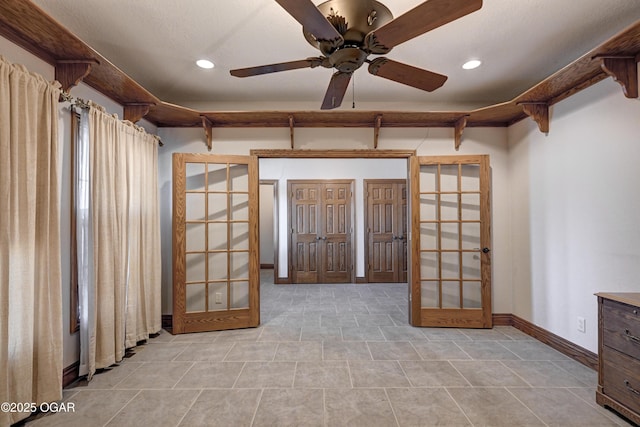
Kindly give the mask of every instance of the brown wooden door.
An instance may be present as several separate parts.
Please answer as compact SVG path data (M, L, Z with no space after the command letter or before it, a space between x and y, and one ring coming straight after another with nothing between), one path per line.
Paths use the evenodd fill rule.
M407 196L405 180L365 180L366 210L366 221L365 228L367 235L367 282L407 282L407 276Z
M481 328L492 327L491 298L491 261L489 159L486 155L472 156L418 157L411 159L412 211L412 234L417 237L412 240L411 322L415 326L435 326Z
M176 153L173 157L173 276L173 333L183 333L253 327L259 326L259 248L258 225L258 181L257 158L253 156L230 156Z
M352 181L321 181L299 180L288 182L289 206L289 219L291 226L291 237L289 246L291 279L293 283L347 283L353 281L352 254L352 236L351 215Z

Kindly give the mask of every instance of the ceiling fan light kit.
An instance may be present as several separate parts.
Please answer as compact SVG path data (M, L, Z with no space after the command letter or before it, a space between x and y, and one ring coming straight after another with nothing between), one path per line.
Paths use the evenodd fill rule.
M389 53L395 46L482 8L482 0L428 0L396 18L385 5L375 0L329 0L316 7L310 0L276 0L287 12L303 26L303 34L307 41L324 55L316 58L231 70L231 76L245 77L303 68L313 68L320 66L337 70L331 78L321 109L332 109L340 106L353 72L359 69L365 62L369 63L368 70L370 74L426 91L433 91L445 83L447 76L398 62L385 57L369 59L369 55L380 55Z

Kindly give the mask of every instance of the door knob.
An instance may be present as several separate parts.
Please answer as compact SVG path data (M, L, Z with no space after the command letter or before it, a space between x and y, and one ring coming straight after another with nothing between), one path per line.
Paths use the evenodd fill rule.
M486 247L482 249L482 252L486 254L486 253L490 252L490 249Z
M327 240L327 238L328 237L324 236L323 235L322 240Z

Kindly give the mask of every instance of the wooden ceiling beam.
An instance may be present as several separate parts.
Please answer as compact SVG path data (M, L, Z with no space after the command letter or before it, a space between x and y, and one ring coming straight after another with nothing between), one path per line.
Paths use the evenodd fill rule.
M60 73L69 73L70 77L61 77L67 86L82 81L122 105L150 105L146 119L160 127L205 127L205 133L209 128L202 116L218 127L292 127L288 116L295 116L295 127L373 127L375 132L377 115L384 115L384 127L457 127L459 134L466 127L483 127L509 126L531 114L542 129L548 129L548 107L611 75L622 84L626 95L633 98L637 91L637 75L632 72L631 58L637 63L640 58L640 20L528 90L513 100L469 111L432 112L364 111L320 111L268 112L258 111L236 112L203 112L161 101L31 2L20 0L2 0L0 4L0 34L54 66L85 57L96 63L80 65L81 71L72 71L70 65L61 65ZM463 116L467 117L465 127L457 122Z

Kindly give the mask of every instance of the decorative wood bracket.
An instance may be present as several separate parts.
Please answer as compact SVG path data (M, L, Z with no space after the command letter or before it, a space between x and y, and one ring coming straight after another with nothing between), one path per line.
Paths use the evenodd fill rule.
M294 119L292 115L289 115L289 119L290 137L291 149L294 149Z
M123 106L123 119L135 123L141 119L149 112L150 108L153 104L145 103L128 103Z
M61 83L63 93L64 92L68 92L73 87L79 84L90 72L93 64L100 64L96 59L83 59L81 60L60 60L56 61L55 70L55 80Z
M378 149L379 133L382 122L382 115L377 115L375 119L374 128L374 149Z
M212 150L212 134L213 124L210 119L203 115L201 115L202 122L205 133L207 147L209 152L210 151Z
M455 142L455 150L458 151L461 144L461 140L464 129L466 127L467 123L467 116L462 117L456 121L455 126L454 132Z
M638 98L638 74L636 56L618 56L598 55L593 58L595 59L599 59L601 67L605 73L611 77L622 86L624 95L628 98Z
M517 104L523 106L523 111L535 121L538 125L540 131L546 134L549 132L549 104L546 102L521 102Z

